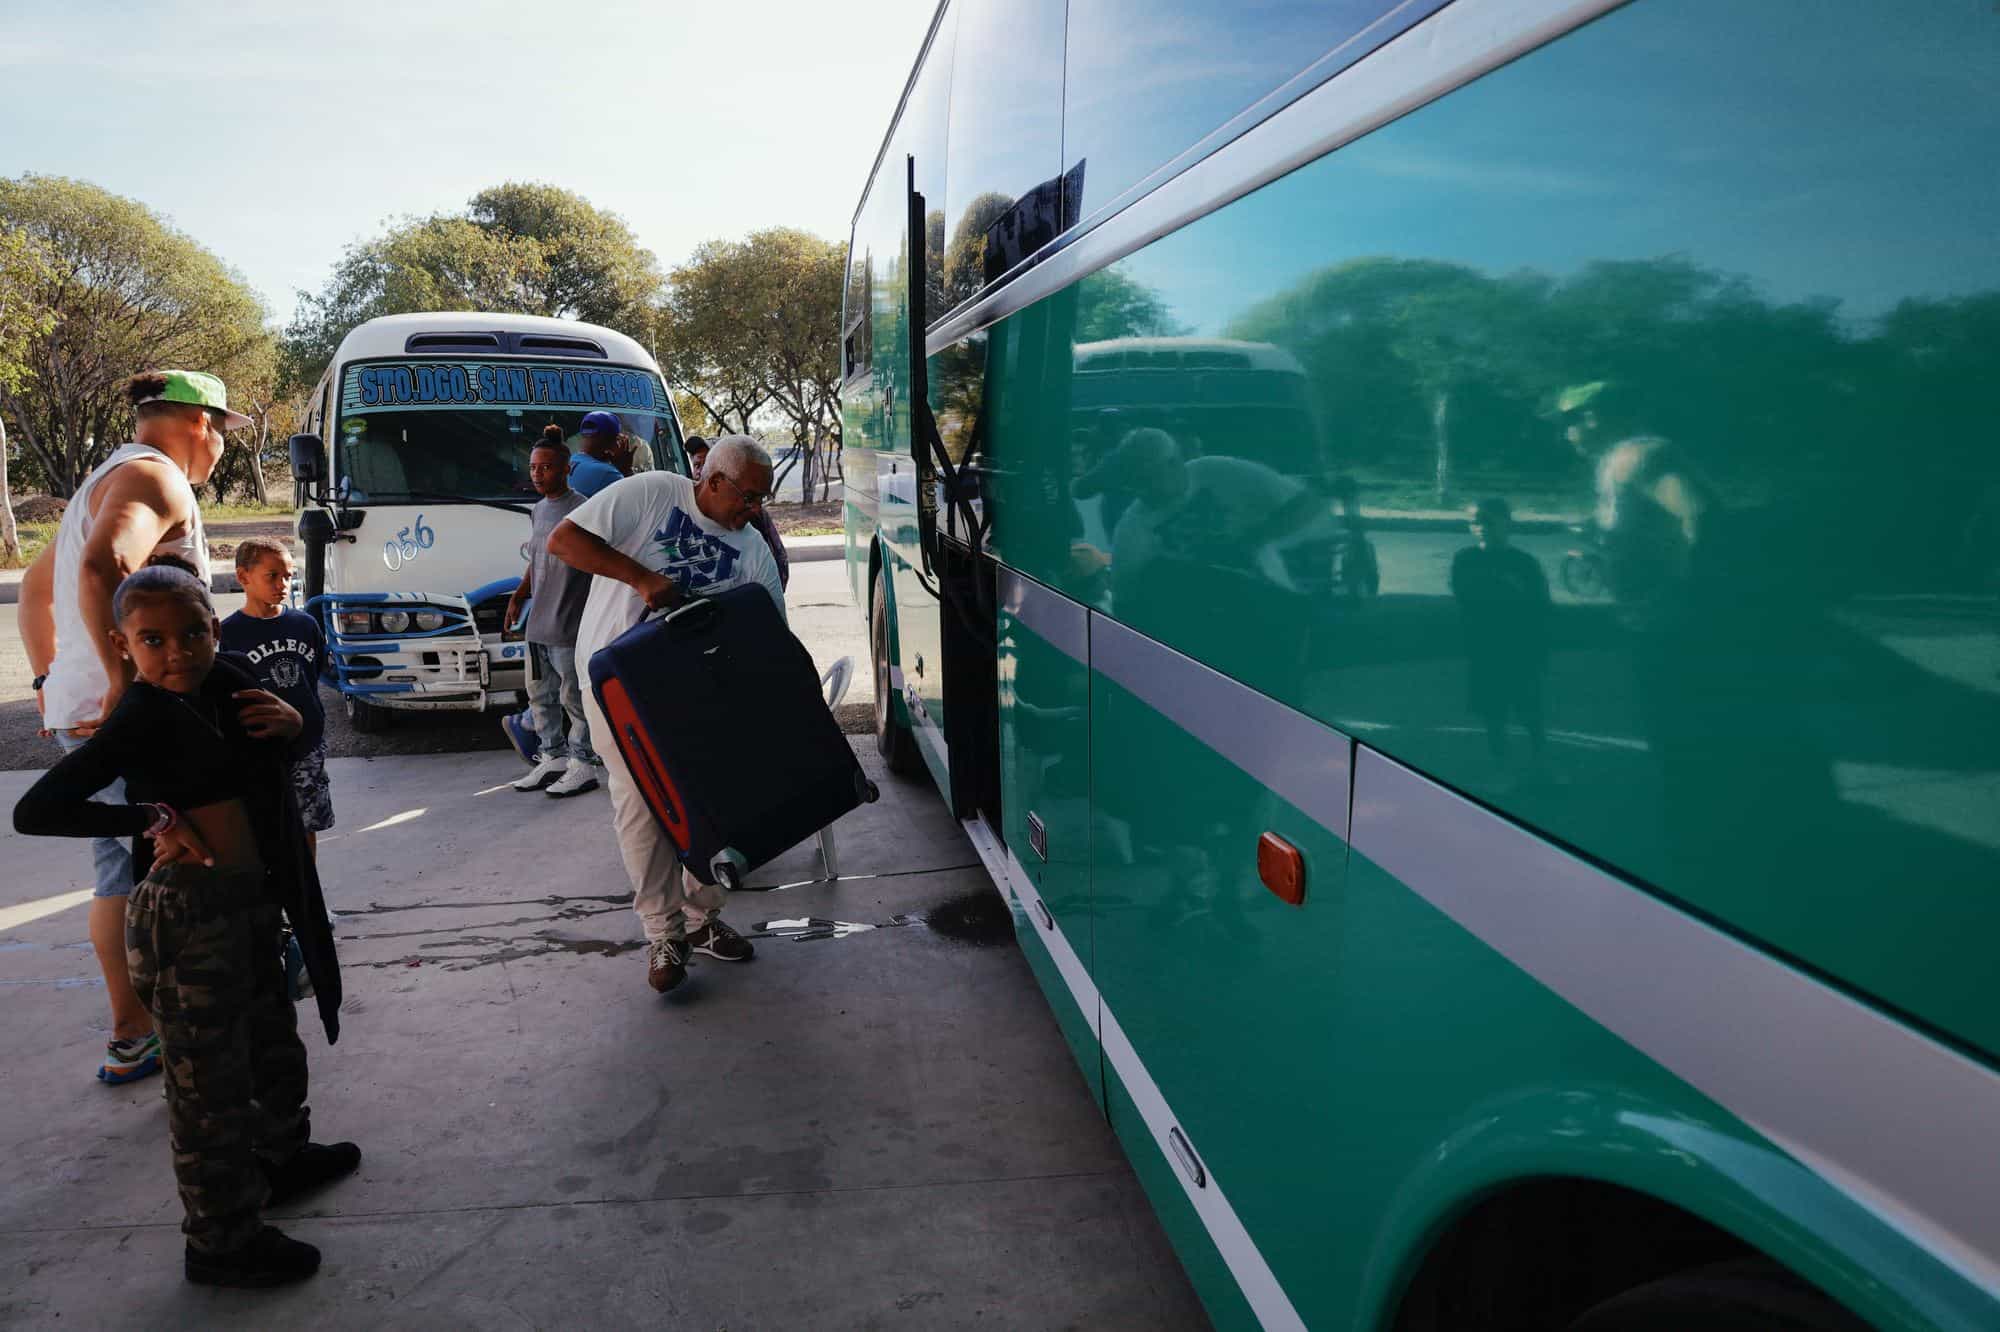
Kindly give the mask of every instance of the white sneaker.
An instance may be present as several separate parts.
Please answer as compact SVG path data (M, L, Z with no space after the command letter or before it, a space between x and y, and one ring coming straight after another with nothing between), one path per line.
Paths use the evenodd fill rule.
M595 771L589 763L575 758L567 759L561 778L547 788L546 793L552 797L565 797L577 795L597 788L599 784Z
M526 774L510 784L515 791L528 792L542 789L563 776L569 766L569 761L561 758L541 760Z

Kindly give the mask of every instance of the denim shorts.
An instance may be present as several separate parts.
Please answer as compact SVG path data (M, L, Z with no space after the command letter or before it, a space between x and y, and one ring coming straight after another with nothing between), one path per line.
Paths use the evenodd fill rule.
M94 865L95 883L93 893L94 897L129 897L134 883L132 858L129 841L117 838L92 838L91 842ZM91 798L107 804L125 804L125 786L120 778ZM68 730L60 730L55 735L65 753L72 752L86 744L87 738Z

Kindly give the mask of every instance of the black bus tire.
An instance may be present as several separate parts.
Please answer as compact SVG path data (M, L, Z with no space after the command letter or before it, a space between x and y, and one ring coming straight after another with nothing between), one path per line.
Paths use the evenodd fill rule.
M1635 1287L1594 1306L1568 1325L1568 1332L1676 1332L1697 1328L1705 1332L1867 1332L1867 1324L1777 1264L1761 1258L1735 1260L1703 1266Z
M886 583L884 573L879 568L872 579L870 613L870 643L871 665L875 693L874 706L874 732L877 751L890 772L902 776L915 776L925 769L913 734L908 725L898 720L893 703L894 690L891 681L889 654Z
M386 731L393 721L390 710L371 704L351 694L344 697L344 706L347 719L354 730L361 734L376 734Z

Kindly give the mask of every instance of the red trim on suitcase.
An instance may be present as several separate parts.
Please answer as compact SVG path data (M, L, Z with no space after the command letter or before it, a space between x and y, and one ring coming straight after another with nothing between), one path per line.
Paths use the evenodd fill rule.
M690 835L684 805L666 767L641 723L623 682L614 677L603 681L600 693L607 719L611 722L620 752L647 802L680 851L687 851Z

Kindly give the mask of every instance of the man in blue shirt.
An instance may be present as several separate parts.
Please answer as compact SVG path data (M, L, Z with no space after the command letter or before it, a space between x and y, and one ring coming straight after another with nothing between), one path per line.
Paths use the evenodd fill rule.
M577 438L578 455L570 462L569 487L587 499L622 478L624 474L614 461L619 455L620 420L615 414L604 411L592 411L583 417Z

